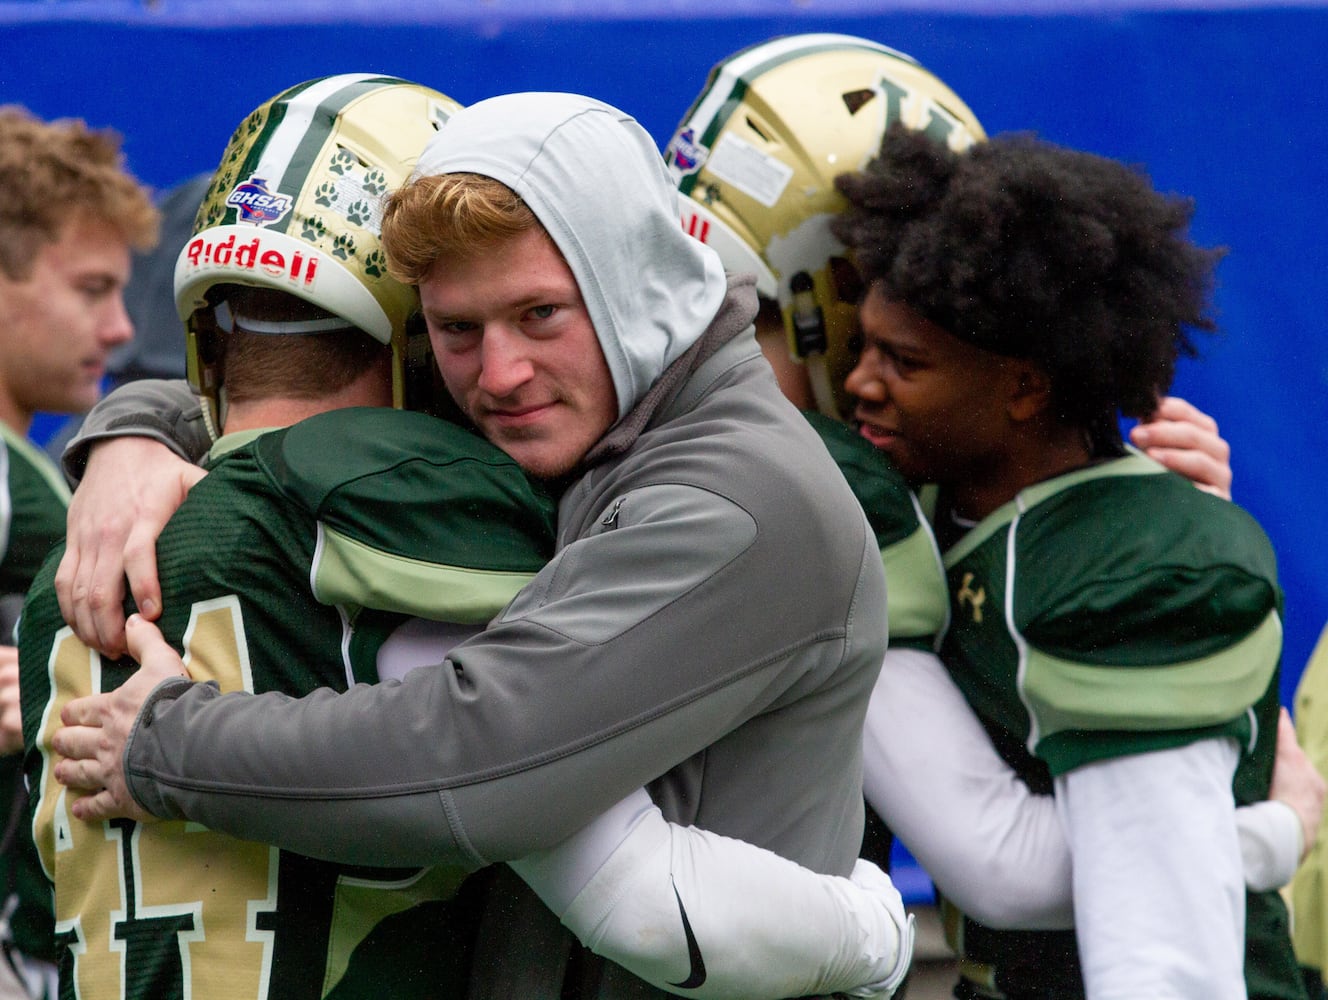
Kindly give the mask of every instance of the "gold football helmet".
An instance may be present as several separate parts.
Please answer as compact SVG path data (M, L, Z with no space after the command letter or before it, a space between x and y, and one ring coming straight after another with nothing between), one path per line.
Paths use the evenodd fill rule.
M862 169L878 150L885 129L896 120L926 132L958 151L986 138L974 113L948 86L906 54L857 37L832 34L805 34L774 39L738 52L719 63L669 143L664 157L680 188L683 228L717 250L729 271L756 273L760 295L779 304L793 357L806 366L818 410L842 419L849 403L842 383L853 363L851 342L862 284L843 246L830 234L829 221L846 205L832 183L838 174Z
M366 74L345 74L314 79L283 91L253 111L234 132L201 205L192 235L177 260L174 277L175 304L187 330L187 374L192 387L207 399L211 418L220 426L218 370L215 363L218 331L226 325L220 286L237 284L291 293L331 315L327 319L275 325L269 332L305 333L353 325L393 349L393 404L408 405L415 379L430 382L432 359L425 335L406 336L419 304L414 290L389 277L380 241L382 201L387 192L405 183L426 144L460 105L439 92L398 78Z

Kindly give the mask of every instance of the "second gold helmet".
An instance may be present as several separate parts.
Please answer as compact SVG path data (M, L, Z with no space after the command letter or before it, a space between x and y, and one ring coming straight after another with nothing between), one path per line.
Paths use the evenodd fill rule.
M851 345L861 284L844 248L830 233L829 220L846 206L833 184L836 175L860 169L877 153L885 129L897 120L931 135L959 151L986 137L975 115L949 87L909 56L865 39L839 34L805 34L778 38L738 52L717 64L669 143L664 157L680 188L683 228L718 251L728 271L756 273L760 295L779 303L793 356L806 364L819 410L840 418L847 410L842 384L852 364Z

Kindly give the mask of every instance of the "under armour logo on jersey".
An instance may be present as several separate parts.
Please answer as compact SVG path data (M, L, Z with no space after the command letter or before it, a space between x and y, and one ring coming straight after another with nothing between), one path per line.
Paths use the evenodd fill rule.
M969 572L964 574L961 586L956 596L956 601L961 607L966 604L971 605L974 623L979 624L983 621L982 607L986 599L985 588L980 586L975 590L972 586L974 574Z

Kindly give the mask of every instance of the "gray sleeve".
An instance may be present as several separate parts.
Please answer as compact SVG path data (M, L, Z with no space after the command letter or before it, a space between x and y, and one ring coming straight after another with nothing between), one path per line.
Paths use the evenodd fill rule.
M749 513L707 491L681 486L656 486L635 492L615 527L568 545L485 633L453 650L442 666L416 669L399 682L357 687L341 695L324 690L296 700L279 695L222 694L202 684L176 686L146 707L125 754L133 797L156 816L193 819L213 829L342 862L395 865L506 860L554 845L621 798L698 752L777 701L789 688L789 630L808 634L792 609L769 604L778 587L754 584L740 555L763 544ZM836 634L825 641L840 651L845 637ZM743 616L746 609L759 609L760 623Z
M202 403L185 380L144 379L129 383L115 390L95 405L87 415L77 435L70 440L62 455L63 470L70 483L76 485L83 475L91 445L100 440L122 436L145 436L164 444L187 461L198 463L205 456L212 443L212 436Z

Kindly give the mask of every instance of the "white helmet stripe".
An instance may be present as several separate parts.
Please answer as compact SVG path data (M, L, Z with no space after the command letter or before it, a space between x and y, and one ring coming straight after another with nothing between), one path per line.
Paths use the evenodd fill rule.
M790 36L754 46L725 61L713 82L699 98L682 126L694 128L699 136L705 132L731 96L736 85L750 83L753 74L764 70L769 65L777 65L792 57L825 48L842 48L865 49L882 52L911 63L917 62L912 57L895 49L853 36L829 33Z
M296 155L307 141L310 127L320 106L336 93L348 86L368 80L383 79L376 74L344 74L316 81L308 86L299 95L285 101L285 117L272 131L263 148L262 158L253 168L252 174L266 179L274 190L281 187L281 183L292 164L308 158Z

